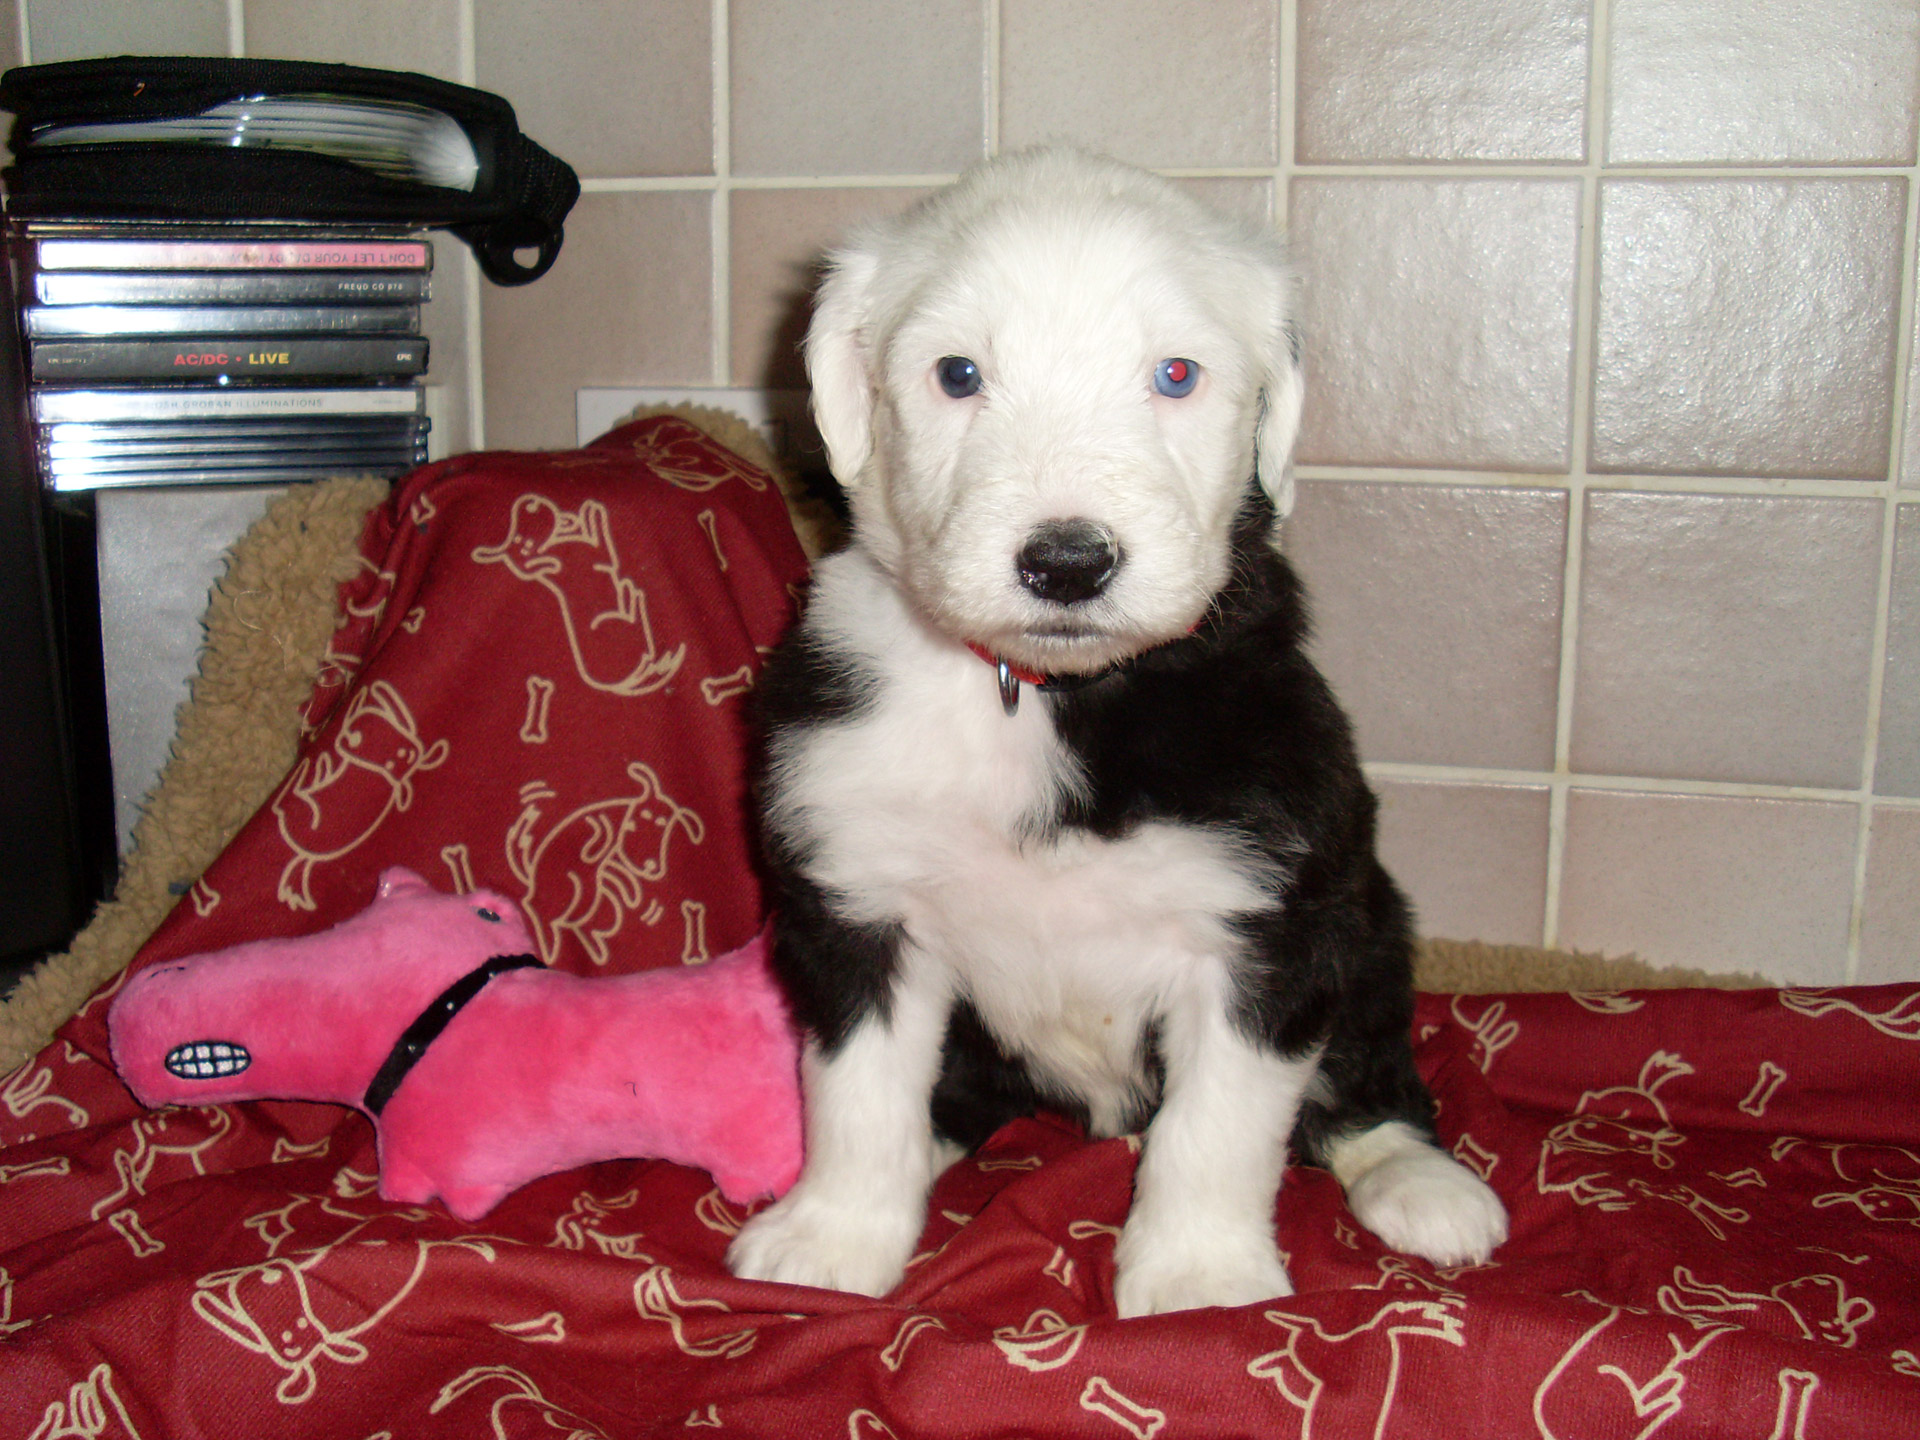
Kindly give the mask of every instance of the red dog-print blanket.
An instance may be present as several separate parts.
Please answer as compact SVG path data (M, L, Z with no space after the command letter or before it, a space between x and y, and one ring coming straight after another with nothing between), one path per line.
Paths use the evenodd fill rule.
M1134 1150L1045 1118L1014 1124L940 1180L908 1279L885 1300L738 1282L720 1260L742 1217L703 1173L651 1161L610 1162L533 1182L477 1224L377 1200L371 1128L355 1112L304 1103L143 1112L107 1068L103 992L36 1059L0 1081L0 1435L30 1437L630 1437L642 1435L1160 1437L1890 1437L1920 1432L1920 986L1873 989L1421 997L1415 1037L1446 1145L1495 1185L1513 1215L1513 1237L1486 1266L1443 1270L1388 1251L1352 1221L1330 1176L1296 1166L1275 1212L1298 1294L1261 1305L1120 1322L1111 1314L1112 1244L1126 1211ZM468 456L419 471L372 517L298 765L142 952L140 966L254 937L320 930L367 904L381 868L403 863L447 890L485 884L522 899L545 961L585 975L695 962L745 942L761 921L744 808L743 707L760 659L789 622L805 569L770 479L680 421L656 418L567 454Z

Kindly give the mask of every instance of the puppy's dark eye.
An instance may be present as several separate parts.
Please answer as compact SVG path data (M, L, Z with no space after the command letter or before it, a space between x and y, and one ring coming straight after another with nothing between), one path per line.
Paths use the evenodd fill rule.
M942 388L947 395L956 399L969 397L977 393L981 385L981 378L977 365L970 359L960 356L946 356L936 363L936 374Z
M475 911L479 918L490 923L501 923L501 915L487 908L480 908Z
M1193 390L1201 369L1195 362L1181 358L1169 358L1161 361L1154 371L1154 387L1159 394L1172 398L1182 398Z

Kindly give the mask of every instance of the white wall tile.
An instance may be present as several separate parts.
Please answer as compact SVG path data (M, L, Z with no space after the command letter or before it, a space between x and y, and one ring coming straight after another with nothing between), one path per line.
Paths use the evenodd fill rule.
M1282 544L1307 584L1316 629L1312 652L1352 716L1364 760L1544 770L1552 765L1559 660L1567 506L1565 492L1497 487L1304 481Z
M477 85L501 94L514 106L521 129L587 178L710 174L713 168L712 7L708 0L579 0L533 5L513 0L473 0Z
M1920 98L1920 8L1905 0L1616 0L1609 7L1611 54L1607 154L1611 163L1739 162L1778 163L1868 162L1910 164L1914 161L1916 100Z
M1895 551L1877 754L1873 789L1877 794L1920 798L1920 505L1904 504L1896 507ZM1916 875L1916 887L1920 889L1920 875Z
M1024 0L1001 7L1000 126L1003 149L1066 139L1148 166L1185 167L1268 166L1276 161L1278 7L1267 0Z
M229 53L229 27L226 0L27 0L29 41L34 64L119 55L191 55L224 56Z
M1916 955L1920 955L1920 840L1920 809L1878 807L1872 819L1857 982L1863 984L1891 983L1916 979Z
M245 48L249 56L345 63L421 73L458 83L461 76L460 0L324 0L244 0Z
M840 0L828 6L813 0L733 0L728 14L732 62L732 169L743 175L935 174L961 170L985 155L987 111L985 0L919 0L907 6L892 0Z
M1420 935L1475 939L1493 944L1541 944L1548 851L1550 796L1545 786L1509 786L1383 781L1375 785L1380 799L1379 846L1380 859L1412 901Z
M1887 471L1906 186L1899 180L1839 179L1618 180L1602 183L1592 446L1595 469L1640 473L1884 479Z
M1454 0L1445 4L1408 0L1361 4L1348 0L1299 0L1298 157L1302 162L1576 161L1585 157L1589 14L1587 0Z
M1861 783L1884 506L1879 499L1589 492L1587 503L1572 748L1575 772L1852 789Z
M565 448L575 440L574 391L591 386L700 383L711 376L711 199L701 192L586 195L567 221L565 246L550 273L524 287L483 286L482 309L487 439L493 448Z
M1559 913L1559 940L1572 948L1610 954L1633 953L1656 965L1758 973L1784 984L1841 984L1846 973L1858 810L1853 804L1603 791L1575 788L1569 796L1564 878Z
M1298 458L1307 463L1558 471L1568 464L1580 186L1571 180L1298 179L1292 189L1289 229L1303 280L1303 331L1308 387Z

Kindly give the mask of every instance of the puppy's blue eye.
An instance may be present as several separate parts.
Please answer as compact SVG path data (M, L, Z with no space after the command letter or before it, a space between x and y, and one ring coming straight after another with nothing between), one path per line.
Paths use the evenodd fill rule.
M937 362L936 371L941 387L947 395L956 399L969 397L977 393L981 385L981 377L977 366L972 360L961 356L947 356Z
M1194 362L1181 358L1170 358L1161 361L1154 371L1154 386L1159 394L1172 398L1180 398L1189 394L1196 384L1201 368Z

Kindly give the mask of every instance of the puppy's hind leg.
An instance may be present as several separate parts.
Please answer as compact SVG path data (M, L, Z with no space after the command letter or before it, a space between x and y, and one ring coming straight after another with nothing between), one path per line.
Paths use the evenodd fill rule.
M1482 1179L1437 1146L1431 1126L1432 1101L1415 1067L1404 1023L1397 1020L1390 1032L1374 1031L1357 1044L1352 1036L1339 1037L1328 1049L1323 1072L1332 1098L1308 1104L1296 1140L1307 1159L1328 1169L1340 1181L1355 1218L1392 1248L1443 1265L1482 1263L1508 1235L1508 1220L1500 1200Z
M1324 1093L1305 1107L1295 1139L1305 1158L1330 1170L1341 1183L1356 1219L1391 1247L1442 1265L1482 1263L1508 1235L1508 1219L1499 1198L1482 1179L1439 1148L1432 1129L1433 1101L1415 1065L1410 1038L1413 1016L1410 925L1404 901L1377 863L1370 878L1369 911L1375 928L1372 943L1356 954L1355 991L1365 996L1340 1014L1323 1059Z
M951 1158L935 1147L929 1109L948 1006L947 996L900 985L886 1014L870 1014L831 1052L810 1039L802 1056L806 1154L801 1177L781 1200L748 1222L727 1251L728 1268L741 1277L880 1296L897 1285L925 1224L926 1200L938 1163Z

